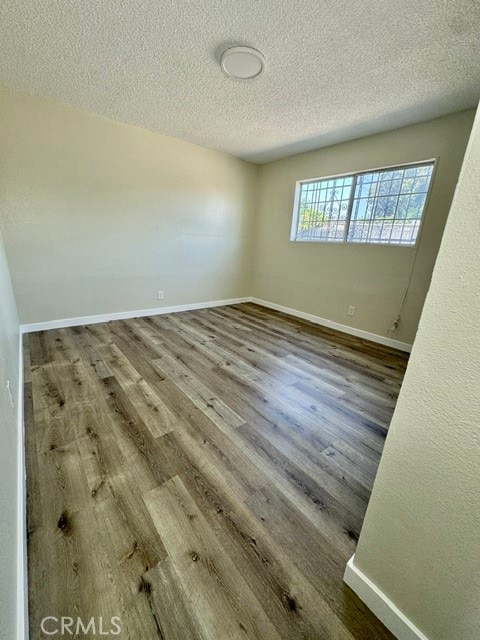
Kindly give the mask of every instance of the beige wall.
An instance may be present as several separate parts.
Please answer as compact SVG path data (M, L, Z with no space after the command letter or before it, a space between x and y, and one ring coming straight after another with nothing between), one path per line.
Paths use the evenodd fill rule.
M410 344L413 340L474 114L466 112L256 167L230 156L110 120L51 101L0 89L0 218L21 321L25 323L238 297L250 295L384 336L396 316L414 258L413 248L293 243L289 241L295 184L296 180L436 157L439 161L414 275L397 338ZM356 305L356 316L347 317L347 306ZM156 290L166 291L165 301L157 301Z
M417 326L470 131L474 112L469 111L312 152L302 154L262 166L260 170L260 185L255 250L253 295L259 298L383 336L395 318L407 283L414 255L414 249L405 247L289 242L295 185L299 180L422 160L437 157L438 165L424 226L412 283L397 338L402 342L413 343ZM347 316L348 305L356 305L356 316Z
M17 538L17 459L17 412L19 364L18 360L19 346L19 324L1 233L0 234L0 515L0 638L16 638L16 632ZM15 406L12 406L7 389L8 380Z
M423 312L411 358L392 422L355 557L355 564L432 640L477 640L480 636L480 362L479 318L480 312L480 112L476 120Z
M250 243L258 167L224 154L113 121L54 102L0 89L0 218L21 321L26 323L88 315L207 301L249 295L251 262ZM157 290L166 291L164 303L157 300Z

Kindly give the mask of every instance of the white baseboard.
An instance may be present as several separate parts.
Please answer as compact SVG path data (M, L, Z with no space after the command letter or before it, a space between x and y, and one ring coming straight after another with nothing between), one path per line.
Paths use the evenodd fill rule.
M411 352L412 345L407 343L390 338L382 336L349 326L338 323L327 319L267 301L252 297L250 299L253 303L297 317L329 328L377 343L406 352Z
M407 352L411 351L412 345L407 343L338 323L327 319L267 301L253 297L238 298L155 308L118 312L89 316L78 317L54 320L30 324L21 325L21 332L25 333L106 322L113 320L120 320L132 318L166 314L250 302L302 319L367 340Z
M429 640L396 606L365 574L356 567L354 562L355 556L352 556L346 567L344 577L344 581L359 597L377 617L395 636L399 640Z
M29 333L38 331L85 325L105 322L113 320L120 320L132 318L174 313L179 312L243 303L251 301L250 297L237 298L172 306L110 313L98 315L62 319L22 325L21 328L22 333Z
M25 452L24 405L24 387L23 338L20 332L18 349L19 369L17 404L17 523L17 640L27 640L28 636L28 587L27 554L26 507L26 475Z

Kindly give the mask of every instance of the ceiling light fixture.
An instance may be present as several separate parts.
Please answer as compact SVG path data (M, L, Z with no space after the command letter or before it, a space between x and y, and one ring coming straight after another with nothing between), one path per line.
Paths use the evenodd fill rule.
M259 76L263 71L265 67L265 60L262 54L258 51L250 47L241 46L237 46L228 49L221 55L221 67L225 74L231 77L243 80L253 79Z

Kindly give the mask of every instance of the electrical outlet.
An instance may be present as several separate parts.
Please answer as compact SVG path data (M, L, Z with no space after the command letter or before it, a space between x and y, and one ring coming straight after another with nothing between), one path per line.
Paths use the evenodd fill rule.
M164 292L162 291L157 291L157 299L160 300L164 300L165 296Z
M353 316L355 315L356 307L351 305L348 309L348 314L349 316Z
M9 380L7 380L6 386L12 407L14 408L14 402L12 394Z

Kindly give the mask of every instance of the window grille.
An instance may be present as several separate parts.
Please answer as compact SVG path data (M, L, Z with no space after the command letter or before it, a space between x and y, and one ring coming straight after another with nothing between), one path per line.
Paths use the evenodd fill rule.
M430 188L434 166L434 160L421 163L316 180L300 181L297 185L291 240L308 241L388 244L412 246L416 243Z

